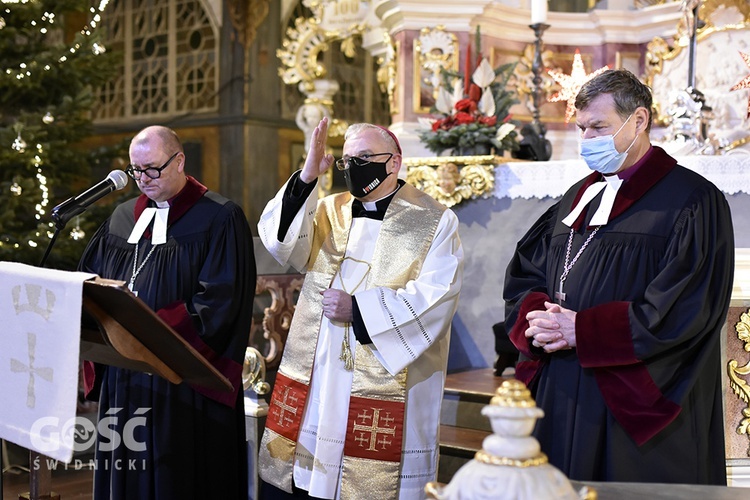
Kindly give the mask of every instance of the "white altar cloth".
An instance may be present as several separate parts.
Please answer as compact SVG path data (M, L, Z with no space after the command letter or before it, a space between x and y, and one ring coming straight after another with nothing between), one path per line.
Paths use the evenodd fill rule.
M92 430L76 428L76 412L78 381L80 332L83 282L95 276L91 274L44 269L13 262L0 262L0 347L0 437L58 460L70 463L76 442L82 438L80 432Z
M541 162L512 162L497 165L495 169L495 189L493 195L498 198L557 198L562 196L571 185L591 173L582 159ZM697 155L677 157L678 163L702 175L711 181L723 192L730 195L740 193L750 194L750 155L743 152L731 154L708 156Z

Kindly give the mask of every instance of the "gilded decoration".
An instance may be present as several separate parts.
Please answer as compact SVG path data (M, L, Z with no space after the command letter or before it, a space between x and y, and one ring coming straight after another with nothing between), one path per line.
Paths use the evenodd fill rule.
M266 372L265 361L261 353L256 349L252 347L247 347L244 358L242 374L243 387L245 390L252 389L257 395L265 395L270 389L270 385L265 379Z
M293 28L288 28L281 48L276 51L281 63L278 74L286 85L299 85L299 90L307 96L296 117L296 123L305 134L305 152L308 148L312 131L324 115L330 119L329 137L342 136L348 126L347 122L334 118L333 97L339 89L337 81L324 79L328 71L321 61L320 54L328 50L332 42L339 41L342 53L349 58L354 58L357 48L354 40L368 29L365 19L370 8L370 2L362 0L302 0L303 5L313 13L312 17L295 19ZM379 62L378 83L389 90L389 99L393 98L396 85L396 57L395 48L391 43L385 55ZM333 184L332 170L329 170L321 179L318 187L322 196L329 194Z
M495 185L494 180L494 167L499 158L491 154L481 156L449 156L414 158L405 159L404 164L407 169L407 182L428 194L447 207L451 207L463 201L480 197L487 198L493 193Z
M536 50L534 44L527 44L514 70L515 80L515 89L521 102L529 111L533 112L535 106L533 94L535 86L533 81L534 76L532 68ZM544 74L539 85L542 92L543 99L543 103L548 101L548 97L552 94L554 84L554 80L545 74ZM542 64L544 68L554 68L554 63L553 58L555 54L550 50L543 50L541 54L542 60Z
M520 102L512 106L509 111L514 120L532 121L535 103L533 93L534 87L533 80L534 76L532 68L535 55L535 49L534 44L527 44L522 52L496 47L490 47L490 63L494 67L511 62L516 62L512 77L508 81L508 88L516 93ZM548 71L568 74L572 72L575 59L575 53L556 52L545 48L541 53L544 71L540 76L542 80L540 84L542 99L539 107L540 119L543 123L563 123L565 118L566 102L549 102L549 97L559 92L562 87L549 75ZM592 67L593 59L590 54L580 54L584 67Z
M738 360L733 359L728 362L727 370L729 378L729 384L736 396L744 402L747 406L742 409L742 419L736 430L737 434L746 435L750 439L750 386L744 376L750 375L750 361L740 368ZM740 321L736 323L735 328L736 333L739 340L744 343L744 352L750 352L750 310L740 314ZM750 449L748 449L748 456L750 456Z
M750 29L750 3L745 0L705 0L698 6L698 17L699 21L695 36L697 45L712 35L718 33ZM673 61L685 50L689 49L690 43L690 37L693 20L687 13L679 20L676 34L672 42L656 36L647 46L645 76L645 83L655 90L655 77L664 74L665 62ZM662 110L668 103L659 102L655 94L654 105L654 125L659 126L669 125L669 118ZM734 9L743 17L737 22L720 23L716 20L724 19Z
M278 71L284 83L290 85L302 82L311 85L314 80L325 76L328 71L318 60L319 54L328 50L330 41L341 40L341 50L349 57L353 57L356 47L354 43L355 37L365 32L364 15L369 7L369 2L361 1L356 2L345 0L303 0L303 4L313 12L313 18L296 18L294 28L288 28L285 38L282 43L282 48L277 50L277 56L283 65Z
M420 36L414 41L414 70L417 76L413 80L414 84L413 91L414 112L421 113L429 112L436 102L442 82L442 75L443 71L457 72L459 62L458 41L455 35L445 31L445 27L441 25L434 28L423 28L420 32Z
M296 18L294 27L287 30L286 37L282 43L282 48L277 50L277 56L281 60L282 66L279 70L279 74L285 84L292 85L302 82L311 82L326 75L326 68L318 62L318 54L328 49L328 40L324 32L319 29L319 21L314 18Z
M378 68L376 78L382 92L387 93L388 97L390 113L394 115L399 113L397 94L397 64L400 48L400 42L394 43L389 33L385 32L383 34L385 49L384 55L377 58Z

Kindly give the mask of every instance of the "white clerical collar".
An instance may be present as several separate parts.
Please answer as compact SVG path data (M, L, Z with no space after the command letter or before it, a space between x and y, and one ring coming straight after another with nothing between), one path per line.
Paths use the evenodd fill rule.
M597 226L606 225L609 219L615 200L617 192L624 181L616 175L610 176L604 176L605 180L593 184L588 187L581 198L578 203L573 209L562 221L566 225L570 227L574 224L586 206L603 190L604 190L600 204L596 212L589 223L590 226Z
M372 211L377 210L377 204L378 202L391 196L401 187L398 185L393 191L377 200L373 201L360 201L365 209L365 210Z
M149 225L152 219L154 220L151 243L154 245L164 244L167 240L167 225L169 209L169 203L165 201L163 202L156 202L157 207L149 207L144 210L135 225L127 241L131 244L137 244Z

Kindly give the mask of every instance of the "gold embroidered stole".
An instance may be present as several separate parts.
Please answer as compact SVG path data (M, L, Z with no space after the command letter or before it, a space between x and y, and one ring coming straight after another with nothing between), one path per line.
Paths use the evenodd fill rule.
M316 215L313 245L307 273L298 301L275 384L264 433L259 452L259 473L264 480L291 493L294 453L307 397L317 341L322 318L322 305L319 292L330 287L345 255L351 221L351 194L343 193L322 200ZM358 492L366 491L371 498L397 497L406 399L406 369L392 377L368 348L356 343L356 350L340 491L341 498L356 498ZM402 288L408 281L417 278L445 207L406 183L399 190L389 205L376 242L367 287Z

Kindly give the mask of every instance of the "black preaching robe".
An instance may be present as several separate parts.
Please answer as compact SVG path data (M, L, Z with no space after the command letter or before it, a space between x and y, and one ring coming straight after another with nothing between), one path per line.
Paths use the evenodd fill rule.
M576 348L548 354L532 346L523 333L529 325L524 316L531 310L544 309L543 302L555 297L564 265L570 228L561 222L571 211L587 186L603 178L596 172L575 185L537 221L520 242L506 272L504 288L507 332L522 354L515 375L527 384L545 415L538 422L534 433L551 463L576 480L710 484L726 484L721 382L720 332L726 316L732 288L734 265L734 243L730 210L722 193L703 177L680 166L660 148L652 147L619 189L608 224L602 226L572 268L565 282L563 307L576 311ZM572 226L576 229L570 256L571 260L594 229L587 225L601 200L601 192Z
M241 369L251 324L256 273L251 232L241 208L188 177L188 184L170 203L166 244L158 245L137 276L134 287L139 298L212 362L233 383L234 393L216 393L186 384L175 385L159 376L97 365L94 373L90 364L84 365L87 388L94 390L99 386L99 431L95 460L94 498L99 500L240 499L247 499L247 462ZM127 242L138 216L154 202L142 195L119 206L93 237L82 257L80 269L107 278L128 281L133 273L134 245ZM138 242L138 267L152 248L149 229ZM101 433L104 422L111 432Z

